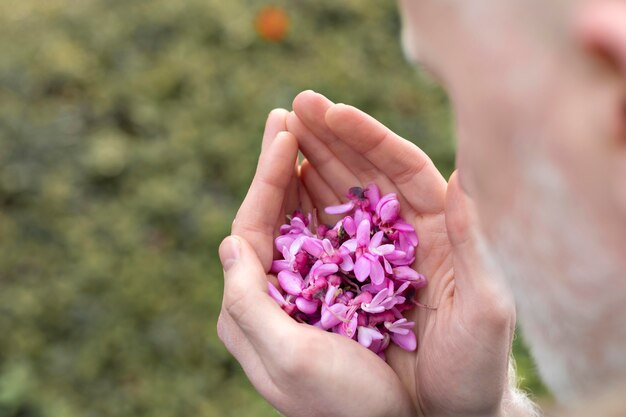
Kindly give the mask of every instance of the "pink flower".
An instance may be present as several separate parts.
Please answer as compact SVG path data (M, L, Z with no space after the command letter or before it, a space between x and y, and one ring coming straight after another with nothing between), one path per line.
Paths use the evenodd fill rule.
M337 303L323 309L321 317L321 324L324 329L329 329L347 320L346 318L349 308L348 306L343 304Z
M319 300L315 299L308 300L303 297L297 297L295 303L295 304L300 311L307 314L314 314L318 309L320 304Z
M380 198L380 191L378 187L374 184L373 183L368 185L364 191L364 196L368 199L370 208L374 208L378 205Z
M404 297L398 296L397 294L405 289L401 287L401 290L396 293L392 293L389 288L385 288L379 292L373 298L371 302L361 304L361 309L369 313L381 313L392 308L397 304L401 303L405 301Z
M413 269L407 266L401 266L393 268L393 273L396 279L414 282L419 285L418 288L420 288L426 285L426 278Z
M301 250L305 239L309 239L305 236L300 236L291 242L289 246L282 246L283 260L276 260L272 262L271 271L275 273L281 272L282 270L286 269L303 274L307 274L308 256ZM277 248L279 245L277 242Z
M286 300L280 292L276 289L272 283L268 282L268 293L288 314L292 314L295 309L293 304Z
M400 204L395 193L391 193L386 195L380 200L376 206L376 213L380 219L383 224L390 224L395 222L398 218L400 210Z
M326 239L321 240L314 238L306 238L303 243L303 249L310 254L325 263L336 263L343 271L348 272L354 268L354 264L350 255L350 251L345 246L338 249L334 248L330 240Z
M381 244L383 236L383 232L379 231L370 238L371 230L370 222L364 219L359 225L357 231L356 239L349 240L343 244L352 252L356 252L356 262L354 266L355 277L362 283L366 278L370 277L373 283L378 284L382 282L385 277L385 272L379 260L379 257L392 253L395 249L393 245L389 244Z
M374 340L383 340L384 336L375 328L362 326L358 326L358 334L357 338L359 343L368 349L371 346Z
M417 346L416 336L412 330L415 324L414 322L409 322L405 317L392 323L386 321L384 325L389 331L391 335L391 340L396 344L404 349L404 350L411 351L415 350Z
M418 239L414 228L400 217L400 203L394 193L382 196L376 184L370 184L364 189L356 187L350 189L347 203L326 209L329 214L347 214L332 227L312 221L311 216L296 212L282 228L274 243L282 257L272 262L271 271L276 273L281 291L268 283L268 293L288 314L301 322L354 339L385 360L385 351L391 342L407 350L416 350L417 342L412 323L402 316L402 312L414 307L416 291L426 285L426 278L410 267L414 263Z
M289 294L297 296L301 294L304 287L304 281L299 272L294 272L288 269L285 269L279 273L277 277L281 288Z
M357 333L358 313L356 313L356 309L352 309L347 312L346 317L346 321L343 321L339 324L334 327L333 331L342 335L350 338L354 338Z

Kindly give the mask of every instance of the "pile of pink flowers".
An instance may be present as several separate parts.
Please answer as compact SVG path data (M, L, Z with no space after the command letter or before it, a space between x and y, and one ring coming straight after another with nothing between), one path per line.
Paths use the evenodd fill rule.
M280 229L280 235L275 240L276 249L282 254L282 259L273 261L272 272L276 273L282 293L270 283L269 293L287 313L299 321L352 338L385 359L384 352L392 342L408 351L416 350L417 342L412 323L402 316L402 312L413 307L416 291L426 285L426 278L410 267L414 261L418 239L415 229L399 216L400 205L396 195L392 193L381 197L377 186L373 184L364 189L357 187L350 189L347 203L325 209L328 214L345 215L334 227L323 225L315 226L310 214L306 216L296 211Z

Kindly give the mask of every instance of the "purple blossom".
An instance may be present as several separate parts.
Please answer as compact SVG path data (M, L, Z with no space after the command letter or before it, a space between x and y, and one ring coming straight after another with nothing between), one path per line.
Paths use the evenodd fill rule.
M376 206L376 213L383 224L387 224L394 223L398 219L400 208L400 204L395 194L391 193L381 198Z
M409 322L405 317L392 323L385 322L385 327L389 330L391 339L394 343L406 350L411 351L415 350L417 346L417 342L415 334L412 329L416 323L412 322Z
M379 260L380 257L391 253L395 250L394 245L390 244L382 244L383 235L382 231L377 232L370 239L371 229L370 223L366 218L359 224L356 235L356 239L351 239L345 242L344 246L356 254L356 262L354 266L355 277L361 282L370 277L373 283L380 284L385 276L385 272Z
M378 329L370 327L360 326L358 329L358 342L365 347L368 348L371 346L374 340L383 340L384 336L380 332Z
M413 331L414 324L402 316L403 311L413 308L415 292L426 285L426 278L413 269L418 239L414 228L400 217L400 204L395 194L391 193L382 196L377 186L371 183L364 189L356 187L349 189L347 203L327 208L326 213L345 215L333 227L312 221L311 215L306 216L296 211L280 229L280 235L275 240L275 245L282 257L272 262L271 272L276 273L281 291L268 282L268 293L285 312L301 322L354 339L384 359L387 348L391 342L407 350L416 350L417 340Z

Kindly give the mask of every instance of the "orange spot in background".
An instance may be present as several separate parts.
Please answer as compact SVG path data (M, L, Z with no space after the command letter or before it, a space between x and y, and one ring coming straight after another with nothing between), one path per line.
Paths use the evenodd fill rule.
M267 6L258 12L256 19L256 30L260 37L268 41L278 42L284 39L289 29L289 17L284 9L274 6Z

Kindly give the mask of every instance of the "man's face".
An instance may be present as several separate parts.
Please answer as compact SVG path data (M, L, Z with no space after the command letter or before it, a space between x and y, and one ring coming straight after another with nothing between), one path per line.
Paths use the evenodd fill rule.
M487 249L486 256L494 257L504 270L517 299L521 324L546 381L561 399L573 398L608 380L626 375L626 330L623 307L626 285L625 272L626 222L623 205L616 199L614 175L621 149L615 134L623 86L608 66L587 51L577 37L575 25L583 1L537 0L400 0L403 23L403 45L408 56L419 63L439 81L448 92L456 119L458 142L457 164L463 189L475 200Z

